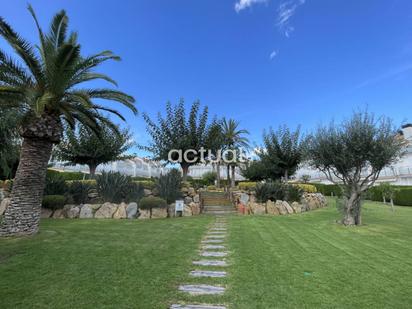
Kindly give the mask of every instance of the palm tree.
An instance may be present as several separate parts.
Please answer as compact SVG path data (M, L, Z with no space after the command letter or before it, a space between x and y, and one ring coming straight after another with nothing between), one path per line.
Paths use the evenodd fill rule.
M86 57L81 56L76 32L68 33L68 18L64 10L57 13L52 20L50 28L47 34L42 31L33 9L29 6L29 10L37 27L39 38L39 45L34 46L18 35L5 20L0 17L0 36L8 43L20 60L16 61L0 50L0 108L18 108L22 111L19 131L23 141L18 169L14 180L10 205L6 211L0 231L0 235L17 235L32 234L38 231L42 197L45 184L45 176L53 145L59 143L63 132L63 122L73 128L78 121L98 133L101 124L106 124L117 130L116 126L105 116L101 113L102 111L114 114L124 120L123 116L116 110L93 102L93 99L113 100L124 105L136 113L134 98L120 91L109 89L79 88L85 81L104 80L115 85L115 81L108 76L92 70L107 60L121 60L109 50Z
M241 148L245 149L249 148L249 140L243 135L247 135L250 133L244 129L239 129L240 123L233 119L229 119L223 118L222 125L222 130L224 145L225 150L236 150L238 154ZM235 173L236 163L227 164L227 175L228 183L230 180L231 187L235 187ZM232 176L230 176L230 168L232 172ZM235 158L236 160L239 158Z

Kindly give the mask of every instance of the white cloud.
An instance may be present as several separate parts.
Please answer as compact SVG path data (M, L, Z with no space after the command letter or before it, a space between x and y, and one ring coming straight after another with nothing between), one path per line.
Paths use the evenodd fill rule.
M282 2L279 6L277 18L277 25L280 31L282 31L287 38L290 37L291 33L294 31L294 27L290 25L290 20L294 15L295 14L297 9L307 1L305 0L290 0Z
M235 10L236 12L240 12L242 10L252 6L253 5L259 3L265 3L269 0L239 0L235 5Z
M270 55L271 56L269 56L271 60L275 58L278 54L278 51L277 50L273 50Z

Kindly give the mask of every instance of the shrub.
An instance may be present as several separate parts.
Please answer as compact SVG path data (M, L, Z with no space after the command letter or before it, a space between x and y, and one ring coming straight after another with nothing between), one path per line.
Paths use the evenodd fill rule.
M269 200L275 201L278 200L285 200L289 202L300 201L302 195L302 191L299 187L279 182L271 182L265 183L257 184L255 192L256 192L256 197L257 201L263 203Z
M106 202L118 203L122 202L137 201L143 196L143 186L134 182L130 176L124 175L117 172L103 172L102 175L98 175L96 179L96 185L99 196Z
M395 192L394 195L394 204L402 206L412 206L412 187L407 187L401 188L403 187L397 187Z
M255 182L239 182L239 184L238 185L240 190L246 190L251 191L255 190L255 189L257 185L257 183Z
M88 197L91 190L95 188L95 185L93 185L89 182L83 181L72 181L68 187L68 192L71 196L73 200L74 203L79 204L84 204L88 202L89 201L89 197Z
M62 195L46 195L43 197L42 206L42 207L53 210L60 209L62 209L64 206L66 202L66 197Z
M326 184L312 183L316 188L318 193L319 192L321 193L325 196L336 196L340 197L342 196L342 192L339 186L334 184Z
M137 184L142 186L144 189L148 189L151 190L155 188L155 182L152 180L133 180L133 182Z
M47 175L58 175L62 176L64 180L69 181L81 180L88 179L91 177L89 176L91 175L80 172L71 172L65 171L61 172L56 170L50 169L47 170Z
M207 185L214 185L217 178L217 174L214 172L210 171L203 174L202 179L204 184Z
M207 190L212 191L216 191L217 189L218 188L214 185L209 185L208 187L207 185Z
M181 191L182 177L180 171L176 169L171 169L168 173L159 177L156 182L156 188L160 197L167 201L168 204L173 203L174 201L182 196Z
M148 197L144 197L140 200L139 205L139 207L140 209L149 210L150 214L150 219L152 216L152 209L155 208L166 208L167 206L167 202L163 199L158 197L150 196Z
M46 185L44 191L44 195L63 195L68 192L67 191L67 187L64 179L63 176L58 173L47 173L46 178Z
M293 184L293 186L295 186L299 188L304 192L309 193L316 193L317 191L317 190L316 186L309 184Z

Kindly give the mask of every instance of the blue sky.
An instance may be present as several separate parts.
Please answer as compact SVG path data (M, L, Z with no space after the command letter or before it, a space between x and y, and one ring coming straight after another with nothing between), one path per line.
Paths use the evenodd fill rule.
M165 101L177 102L183 96L188 104L197 99L209 107L211 115L231 117L241 121L242 126L251 132L250 139L259 144L263 128L285 124L293 128L300 124L305 132L312 129L318 124L329 122L332 118L339 120L350 115L353 110L366 107L377 114L390 116L399 125L412 119L412 1L406 0L351 0L288 0L185 0L89 1L32 0L33 5L43 26L47 27L53 14L62 7L68 11L71 29L78 31L84 54L110 49L122 57L122 62L105 65L101 70L117 80L121 89L136 97L138 110L152 115L164 110ZM37 39L32 19L27 10L27 1L2 1L0 14L26 38L33 42ZM143 119L126 111L127 124L133 131L139 144L147 141ZM0 40L0 48L5 48L5 42Z

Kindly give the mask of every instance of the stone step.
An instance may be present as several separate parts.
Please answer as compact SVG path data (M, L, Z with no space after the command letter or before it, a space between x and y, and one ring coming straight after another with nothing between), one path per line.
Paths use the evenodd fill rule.
M226 307L225 306L215 305L200 304L196 305L189 305L191 304L186 305L175 304L171 305L170 309L226 309Z
M195 277L204 277L219 278L226 277L226 272L224 271L208 271L200 270L190 271L190 276Z
M224 267L228 266L227 262L223 260L200 260L198 261L193 261L192 263L193 265L202 266L211 266L220 267Z
M198 285L183 285L179 286L179 290L183 292L189 293L191 295L220 295L224 293L225 292L225 288L221 286L216 286L200 284Z
M206 235L205 238L210 239L221 239L226 237L226 235Z
M209 243L223 243L224 241L224 239L205 239L207 240L204 240L201 242L206 244Z
M227 228L221 227L214 227L209 230L211 231L227 231Z
M200 255L204 257L226 257L228 253L226 252L210 251L202 251Z
M208 231L207 234L210 235L226 235L226 231Z
M203 244L202 249L207 250L214 249L212 250L225 249L225 246L221 245L204 245Z

